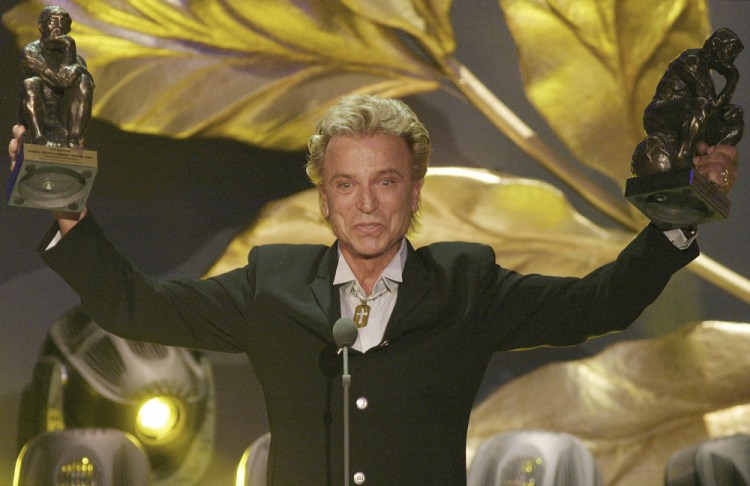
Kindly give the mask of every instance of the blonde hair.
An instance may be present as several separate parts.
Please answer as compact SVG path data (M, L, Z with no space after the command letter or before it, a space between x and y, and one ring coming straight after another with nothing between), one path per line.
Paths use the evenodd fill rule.
M412 110L403 101L368 95L352 95L344 98L324 114L315 131L308 141L309 154L306 168L306 172L311 182L318 187L322 184L322 168L325 161L325 151L332 137L339 135L349 136L370 135L382 133L400 136L405 140L412 157L413 176L418 180L425 177L432 149L428 132Z

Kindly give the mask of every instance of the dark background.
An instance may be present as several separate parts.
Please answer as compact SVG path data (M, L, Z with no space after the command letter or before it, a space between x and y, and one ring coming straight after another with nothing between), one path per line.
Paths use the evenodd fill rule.
M99 171L89 204L112 241L145 272L156 277L197 277L204 273L238 231L250 224L263 204L310 187L304 173L304 153L269 152L230 140L178 140L123 132L112 126L94 119L86 133L87 146L99 152ZM47 211L0 206L0 216L0 484L10 484L16 452L16 420L22 388L27 385L49 325L79 301L61 279L44 267L36 252L36 245L52 221ZM435 147L434 165L457 165L486 168L548 181L563 189L579 211L603 226L615 227L519 150L471 106L443 91L407 99L431 132ZM628 332L573 348L538 350L497 355L488 371L479 400L507 380L544 363L591 355L613 340L654 336L688 322L709 319L749 322L750 306L683 270L664 295ZM513 43L496 0L455 1L452 14L458 45L456 57L559 152L573 160L530 106L523 93ZM244 355L210 354L216 375L218 412L217 454L208 484L230 484L243 450L267 428L261 392ZM700 228L700 241L703 252L742 275L750 277L750 262L745 253L750 229L750 177L748 136L740 146L741 179L732 194L732 218ZM0 26L0 132L10 139L10 128L15 122L19 83L16 42L5 28ZM750 2L745 0L712 0L708 2L713 27L727 26L737 32L747 45L750 41ZM750 47L736 62L743 77L733 101L750 110ZM19 2L2 0L0 14ZM1 170L0 186L7 185L8 170ZM0 163L7 168L9 160L3 148ZM619 193L612 183L601 178L603 186Z

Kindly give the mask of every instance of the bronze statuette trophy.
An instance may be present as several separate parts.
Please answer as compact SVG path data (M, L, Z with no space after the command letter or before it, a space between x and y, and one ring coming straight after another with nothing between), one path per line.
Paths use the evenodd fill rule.
M733 63L744 46L734 32L724 27L715 31L706 41L702 48L686 50L671 63L657 86L655 95L644 112L644 128L647 135L636 148L632 157L631 168L634 177L626 181L625 197L662 230L694 228L701 223L728 218L730 203L722 192L723 187L717 186L698 173L693 164L696 145L701 141L711 145L723 144L736 145L742 136L744 127L742 107L729 103L738 83L739 73ZM718 94L712 73L724 78L724 86Z
M97 153L83 148L83 134L90 119L94 84L85 62L77 53L74 39L68 35L71 27L71 18L65 10L56 6L45 7L37 23L42 38L25 46L21 55L23 82L20 111L20 123L27 128L19 148L18 158L7 188L7 205L78 212L83 210L97 171Z

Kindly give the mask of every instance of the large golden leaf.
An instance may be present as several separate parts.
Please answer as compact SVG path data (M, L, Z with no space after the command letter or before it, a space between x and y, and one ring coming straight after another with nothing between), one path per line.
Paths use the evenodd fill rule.
M439 241L476 241L491 245L496 251L497 259L503 266L527 273L582 276L601 265L613 260L632 235L598 227L575 211L559 190L544 182L504 175L480 169L452 168L436 168L429 171L423 188L420 214L422 229L410 237L416 247ZM253 225L239 234L205 276L212 276L245 265L249 250L256 245L274 243L332 243L334 238L319 210L317 189L311 189L268 205Z
M184 137L199 135L228 137L275 149L301 149L321 113L340 96L356 92L367 92L387 96L402 96L438 88L441 73L434 63L428 61L405 40L408 36L432 56L439 58L453 52L454 44L448 15L450 0L325 1L307 0L245 0L168 2L163 0L65 0L50 2L23 2L2 18L22 46L39 37L35 23L44 4L54 3L68 10L73 20L73 35L94 76L97 86L92 114L130 131Z
M467 435L467 455L470 463L482 442L496 434L520 430L544 430L568 433L582 439L594 456L608 486L662 486L664 467L672 454L710 438L750 432L750 358L746 350L750 347L750 328L747 323L705 321L684 326L659 338L620 342L587 359L546 365L516 379L499 388L473 410Z
M528 98L562 140L580 161L608 175L621 184L630 176L629 163L634 147L643 136L642 119L643 111L653 95L655 87L669 62L687 48L700 47L710 32L705 0L666 0L657 2L641 0L499 0L516 43Z

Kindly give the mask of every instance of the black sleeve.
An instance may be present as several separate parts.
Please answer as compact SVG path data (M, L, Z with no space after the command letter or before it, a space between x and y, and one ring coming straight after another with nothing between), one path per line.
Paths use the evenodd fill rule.
M641 314L646 307L656 300L668 283L672 275L699 255L697 241L685 250L677 249L656 226L649 224L619 255L616 261L599 268L582 278L523 275L503 269L488 262L483 276L486 307L484 312L485 330L492 345L498 350L515 349L548 345L576 345L591 337L625 329Z
M103 328L125 338L178 346L228 352L238 352L245 349L248 302L239 302L245 296L252 295L251 282L252 270L250 266L235 270L215 279L158 282L144 275L119 253L107 239L90 213L72 229L52 249L46 249L57 231L56 224L46 235L39 247L41 258L69 284L80 297L83 307L93 320Z

